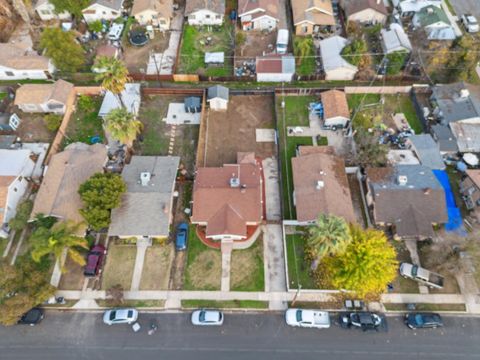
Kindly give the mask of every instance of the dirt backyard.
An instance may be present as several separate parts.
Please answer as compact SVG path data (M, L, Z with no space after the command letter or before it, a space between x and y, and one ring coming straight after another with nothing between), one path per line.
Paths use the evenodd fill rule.
M276 37L276 30L269 33L258 31L251 31L249 32L244 32L246 37L245 43L240 46L237 45L235 49L235 66L241 66L243 62L250 59L254 59L258 56L262 56L265 52L265 54L271 53L275 49ZM271 48L268 46L271 45Z
M236 158L237 152L249 152L254 151L256 155L262 158L266 158L275 154L275 144L272 142L256 142L256 129L264 128L274 129L274 110L273 97L269 96L231 96L227 112L217 111L209 111L206 117L207 123L207 127L205 139L199 140L206 143L206 147L198 150L203 151L205 155L204 164L197 164L197 166L204 166L213 167L231 163L236 163Z
M145 46L139 47L134 46L129 44L125 46L123 55L125 63L130 72L140 72L140 68L146 70L149 59L150 53L159 53L163 52L167 49L169 41L170 36L170 32L161 33L156 31L154 39L149 41Z

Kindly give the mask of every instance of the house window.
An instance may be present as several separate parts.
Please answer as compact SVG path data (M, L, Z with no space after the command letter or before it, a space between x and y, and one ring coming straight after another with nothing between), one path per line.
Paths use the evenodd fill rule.
M216 15L215 18L217 19L221 19L221 15Z
M48 108L52 110L61 109L65 106L62 104L48 104Z
M14 188L13 191L16 192L18 191L17 188Z
M49 15L52 13L48 10L41 10L40 13L44 15Z
M308 31L308 26L303 26L302 29L303 29L303 33L307 33Z
M32 104L24 104L23 106L28 110L35 110L37 109L36 105Z
M165 25L166 23L166 21L165 20L161 20L158 22L162 25Z
M101 12L103 13L101 14L106 15L106 12L104 11Z
M14 76L14 73L10 71L5 71L5 74L8 76Z
M205 15L206 20L207 19L210 19L210 15Z

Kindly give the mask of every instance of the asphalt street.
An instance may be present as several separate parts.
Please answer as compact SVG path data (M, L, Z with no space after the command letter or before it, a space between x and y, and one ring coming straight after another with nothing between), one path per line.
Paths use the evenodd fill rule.
M19 325L7 328L0 327L0 360L19 359L112 359L119 360L172 359L176 360L191 359L227 359L231 360L244 359L254 360L259 359L328 359L332 360L353 359L357 360L414 359L480 359L480 318L460 317L444 317L445 328L441 329L421 330L413 331L405 327L400 317L388 317L388 332L376 333L342 329L336 325L324 330L290 328L285 325L282 314L226 314L224 327L194 327L190 325L189 314L151 314L141 313L139 321L144 327L136 334L129 325L106 326L102 324L101 314L71 312L67 313L48 312L43 322L35 327ZM157 320L160 329L153 335L147 335L148 323L153 317Z

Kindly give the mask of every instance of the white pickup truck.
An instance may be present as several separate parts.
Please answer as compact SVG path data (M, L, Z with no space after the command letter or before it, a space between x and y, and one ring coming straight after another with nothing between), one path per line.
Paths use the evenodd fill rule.
M408 263L401 263L400 268L400 273L403 277L412 279L432 288L436 288L440 289L443 288L444 281L444 277L438 274L429 271L416 265Z
M285 314L286 323L291 326L297 327L312 328L316 328L321 329L330 327L330 320L329 313L325 311L314 310L300 309L293 308L287 310Z

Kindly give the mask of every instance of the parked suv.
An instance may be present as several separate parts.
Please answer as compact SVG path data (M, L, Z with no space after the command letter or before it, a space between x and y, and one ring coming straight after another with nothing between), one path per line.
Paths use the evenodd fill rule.
M473 15L469 14L462 15L461 20L461 21L467 32L471 33L475 33L480 31L480 27L478 22L477 20Z
M113 23L108 33L108 39L114 41L119 41L124 28L124 24L121 24Z
M84 270L84 275L90 277L96 276L100 273L106 251L105 247L102 245L94 245L90 250L87 256L86 263Z

